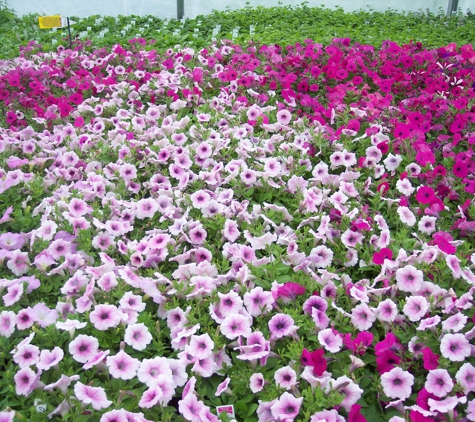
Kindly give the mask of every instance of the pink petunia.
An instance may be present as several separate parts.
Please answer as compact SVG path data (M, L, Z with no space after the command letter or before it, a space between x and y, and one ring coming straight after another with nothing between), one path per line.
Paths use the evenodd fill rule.
M78 335L69 345L69 352L72 356L74 360L81 363L85 363L95 355L98 351L99 344L97 339L94 337L86 335Z
M284 392L276 402L272 406L270 409L273 417L277 420L281 420L292 421L296 418L299 413L300 409L303 399L303 397L297 398L288 392Z
M152 336L149 331L145 324L141 323L133 324L127 326L125 333L124 338L125 343L129 345L136 350L141 350L145 349L148 344L152 341Z
M414 382L414 376L408 372L403 370L398 367L392 368L392 370L381 375L381 384L382 384L384 393L387 397L399 399L404 399L410 396L412 391L412 386Z
M76 398L84 404L91 404L94 409L98 410L109 407L112 403L112 402L108 400L105 391L102 387L93 387L82 383L78 381L74 387L74 391Z
M89 318L91 322L97 330L104 331L119 325L125 315L120 311L113 305L99 304L93 309L95 310L90 313Z
M430 371L426 378L425 387L428 392L438 397L443 397L452 391L454 384L451 377L447 370L443 369L435 369Z
M25 367L18 372L14 377L15 385L15 390L17 395L21 395L28 396L39 384L39 379L41 372L38 373L38 374L28 367Z

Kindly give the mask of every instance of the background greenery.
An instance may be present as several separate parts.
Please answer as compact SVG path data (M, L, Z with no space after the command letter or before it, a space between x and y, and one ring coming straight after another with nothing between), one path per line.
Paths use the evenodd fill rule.
M400 44L419 41L427 48L435 48L454 42L460 45L472 43L475 37L475 15L471 13L464 14L460 12L449 17L441 9L437 15L428 11L403 13L390 9L384 12L377 12L373 10L363 10L347 13L341 7L332 10L322 7L308 7L305 2L299 7L246 7L239 10L215 11L207 16L199 16L195 19L175 20L163 20L153 16L130 16L108 17L92 16L87 18L69 17L76 22L71 28L73 39L92 40L92 47L109 46L116 43L123 43L134 38L142 37L149 41L156 40L152 48L163 51L178 44L198 48L206 47L215 39L232 39L241 44L251 39L263 43L292 44L308 38L327 45L335 37L342 38L349 37L356 42L373 45L379 47L383 41L389 39ZM25 45L32 39L42 45L43 51L55 50L58 45L69 46L67 28L55 30L39 30L38 15L31 14L20 18L7 6L5 0L0 0L0 58L4 59L19 56L19 46Z

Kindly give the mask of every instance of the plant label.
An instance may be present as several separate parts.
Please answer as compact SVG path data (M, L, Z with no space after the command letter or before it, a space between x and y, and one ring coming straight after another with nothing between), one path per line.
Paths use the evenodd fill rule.
M218 415L222 413L226 413L230 415L230 416L234 418L235 417L234 406L232 405L225 405L221 406L217 406L217 411Z

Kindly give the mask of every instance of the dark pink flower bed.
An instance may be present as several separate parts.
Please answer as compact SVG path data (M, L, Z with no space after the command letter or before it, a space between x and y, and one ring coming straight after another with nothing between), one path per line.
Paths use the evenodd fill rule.
M471 45L450 45L430 52L418 43L400 46L388 40L380 49L336 38L329 47L310 41L288 47L224 43L205 50L178 49L161 56L140 38L127 45L87 52L87 46L44 54L32 43L16 60L0 62L0 101L4 114L0 131L0 371L0 421L32 420L99 421L215 421L228 415L240 421L390 422L475 421L474 274L475 194L475 53Z

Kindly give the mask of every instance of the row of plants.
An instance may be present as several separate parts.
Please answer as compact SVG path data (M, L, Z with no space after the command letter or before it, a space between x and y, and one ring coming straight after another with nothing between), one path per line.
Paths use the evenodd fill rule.
M218 406L232 406L238 420L327 422L475 420L474 304L475 162L475 52L472 45L425 48L422 43L383 42L380 48L338 37L327 46L309 38L287 46L219 41L202 49L184 48L161 51L143 37L102 49L88 42L50 52L31 41L18 58L1 62L0 105L4 113L0 126L0 372L0 420L58 420L79 422L146 421L218 421Z
M404 13L389 9L383 13L370 10L361 10L349 13L340 8L330 9L322 7L310 7L304 2L301 6L271 7L253 7L247 6L239 10L215 11L207 16L199 16L195 19L160 19L154 16L130 16L108 17L92 16L87 18L71 17L76 22L72 27L73 39L92 39L95 46L110 46L127 38L142 37L147 40L156 40L154 47L163 51L176 45L187 46L197 49L206 47L215 39L231 39L242 44L254 39L264 43L277 43L283 45L299 42L308 37L328 45L334 37L349 37L356 42L378 46L385 40L389 39L401 44L416 40L424 43L427 48L438 47L453 42L463 45L472 41L470 37L475 31L475 18L473 14L460 12L449 17L441 10L436 14L429 11ZM25 45L32 39L42 45L44 51L55 50L58 45L68 46L68 33L64 28L57 31L40 30L38 26L38 15L28 15L21 18L17 17L13 10L9 9L4 1L0 6L0 57L6 58L18 56L18 46Z

